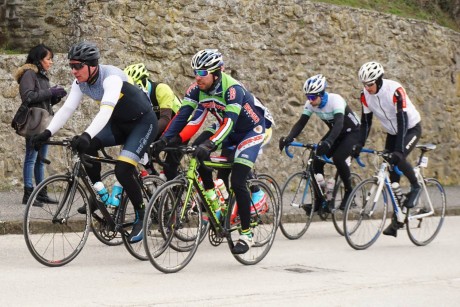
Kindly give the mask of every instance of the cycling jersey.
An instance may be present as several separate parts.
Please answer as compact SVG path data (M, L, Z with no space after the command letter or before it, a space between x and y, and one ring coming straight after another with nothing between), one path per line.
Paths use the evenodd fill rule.
M147 89L148 95L152 103L153 109L159 119L160 113L160 109L171 109L175 113L177 113L181 106L181 100L176 96L172 90L167 84L154 82L148 79L147 85Z
M372 95L365 90L364 89L361 95L361 100L363 107L363 113L366 114L372 113L380 120L382 125L386 132L392 135L398 134L397 113L397 101L401 99L403 111L405 111L407 115L407 129L413 128L416 124L420 122L421 118L419 113L407 95L403 87L398 82L386 79L383 79L382 86L376 94Z
M171 138L179 133L183 141L189 140L200 128L209 112L215 116L220 127L210 139L217 145L223 142L226 137L232 132L239 134L254 130L262 133L265 127L264 110L258 100L237 81L227 74L222 73L222 79L216 90L212 95L201 91L196 83L192 84L187 91L182 103L182 107L165 132L165 137ZM192 118L189 121L189 117L193 114ZM238 121L238 125L234 124Z

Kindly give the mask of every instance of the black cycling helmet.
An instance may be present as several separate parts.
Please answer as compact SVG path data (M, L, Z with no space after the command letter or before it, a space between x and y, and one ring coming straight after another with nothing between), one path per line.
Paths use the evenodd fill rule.
M83 62L90 66L96 66L100 57L100 53L98 47L93 43L84 41L73 45L70 49L68 53L68 59Z

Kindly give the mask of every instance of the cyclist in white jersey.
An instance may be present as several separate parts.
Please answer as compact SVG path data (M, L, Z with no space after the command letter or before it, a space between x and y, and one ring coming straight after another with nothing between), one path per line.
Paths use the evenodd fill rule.
M345 192L340 207L342 211L352 190L350 170L346 160L351 155L353 146L359 142L360 123L358 118L345 101L339 94L329 93L325 91L327 84L325 77L320 74L307 79L304 85L303 90L307 98L301 118L295 123L287 137L282 137L279 141L279 146L280 152L288 144L292 142L301 132L314 112L328 126L329 130L322 138L317 147L316 154L320 156L325 155L332 158L345 188ZM324 168L325 162L316 158L313 163L315 174L321 173L324 177ZM317 194L315 204L314 211L318 210L321 204ZM311 206L306 207L307 214L311 213Z
M410 152L414 149L420 138L422 130L420 124L421 118L419 113L411 101L402 85L393 80L383 79L384 70L382 65L376 62L367 62L360 68L358 76L364 87L361 93L362 112L360 144L354 148L354 156L358 155L368 136L372 123L372 118L374 114L380 121L387 134L385 149L392 153L391 163L399 168L408 179L411 185L411 189L406 198L404 205L408 208L412 208L416 203L421 191L421 187L417 180L412 166L406 159ZM394 218L392 224L382 232L386 235L397 236L397 230L400 226ZM389 179L393 182L400 182L400 176L395 172L391 170Z
M80 135L74 137L71 142L72 147L80 153L87 153L91 155L97 155L97 151L104 147L123 145L123 149L117 159L115 170L116 178L125 190L135 209L136 219L128 239L132 243L138 242L143 239L142 226L145 208L140 187L135 179L137 175L137 164L157 135L158 127L157 119L148 98L140 88L128 82L128 77L124 72L115 66L99 64L100 51L95 44L88 42L81 42L72 46L68 54L70 68L75 78L72 84L71 90L64 104L54 117L44 132L33 137L31 142L38 148L63 126L80 104L84 95L100 102L100 109L86 130ZM92 167L85 167L87 173L93 184L101 180L101 163L93 163ZM77 210L81 213L86 213L86 206ZM96 209L92 206L92 210Z

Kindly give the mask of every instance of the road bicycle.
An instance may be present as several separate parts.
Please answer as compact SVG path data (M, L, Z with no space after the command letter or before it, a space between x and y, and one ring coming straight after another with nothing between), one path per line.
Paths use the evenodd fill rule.
M334 226L338 233L343 235L342 223L342 212L339 208L344 194L344 186L337 172L334 174L334 185L332 191L328 197L327 194L319 184L313 170L313 163L314 159L321 159L330 165L334 162L326 157L317 157L316 152L317 144L313 143L309 143L305 144L297 142L292 142L285 147L285 152L291 158L294 156L289 151L290 146L305 148L304 154L309 151L309 155L307 159L302 159L302 167L304 170L292 174L286 181L281 191L282 199L282 206L280 224L280 228L284 236L292 240L302 237L308 229L315 213L313 209L316 201L316 195L319 196L321 205L317 212L318 216L325 221L332 210L332 218ZM353 186L360 182L361 178L358 174L351 172L351 180Z
M223 204L221 218L217 218L208 199L204 196L205 190L199 178L198 169L199 165L214 169L231 168L233 164L221 158L200 162L193 154L196 148L192 146L181 146L177 148L165 149L165 151L172 150L177 150L183 153L188 161L187 171L179 177L162 185L152 197L147 208L144 223L144 246L149 259L153 266L162 272L169 273L180 271L191 261L205 232L206 227L210 226L209 235L214 246L220 245L225 239L231 250L239 238L241 230L240 220L233 190L229 190L229 199ZM268 253L273 243L276 234L279 208L276 199L270 187L260 179L252 179L248 181L248 190L256 186L264 192L266 197L261 208L256 208L255 204L251 203L251 219L250 226L252 230L254 244L246 254L233 255L238 262L247 265L252 265L261 261ZM158 219L151 219L151 213L156 207L158 211ZM202 212L207 213L208 219L207 223L202 220Z
M363 149L362 152L375 154L378 161L383 160L378 166L376 174L371 178L364 180L354 188L347 202L344 212L344 226L345 238L351 247L358 250L366 249L376 242L382 231L387 219L387 206L393 206L393 223L401 227L405 226L410 240L417 246L427 245L437 236L443 224L446 207L446 196L444 188L436 178L424 178L422 169L428 166L428 158L424 155L430 151L436 149L436 144L416 145L420 150L420 155L414 170L419 183L422 187L422 192L415 207L410 209L404 208L404 198L400 200L395 195L392 189L388 171L391 166L388 162L392 155L384 151L378 151L370 149Z
M48 177L34 189L26 206L24 218L24 236L29 251L37 261L44 265L52 267L62 266L70 262L77 257L86 243L92 224L97 225L95 233L99 240L108 242L115 238L120 232L123 243L131 255L140 260L148 260L141 242L129 243L128 237L136 218L134 212L128 204L128 198L124 192L119 206L115 208L108 208L96 192L83 166L84 164L91 166L90 162L106 163L114 165L116 160L100 157L95 157L84 154L79 154L71 149L70 138L59 141L47 141L48 145L62 146L66 155L67 169L65 173ZM41 191L46 191L50 197L55 199L59 202L55 204L44 203L43 207L33 206L34 201ZM146 186L153 186L155 182L138 178L146 204L153 191ZM86 207L86 213L82 214L77 211L82 206Z

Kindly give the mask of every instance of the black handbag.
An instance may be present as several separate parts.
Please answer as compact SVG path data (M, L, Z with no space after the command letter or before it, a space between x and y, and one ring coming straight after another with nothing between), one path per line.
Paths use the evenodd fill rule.
M34 135L38 134L44 131L48 125L52 118L48 111L42 108L34 107L29 108L25 105L21 105L17 111L12 121L11 125L18 135L25 137L30 137Z

